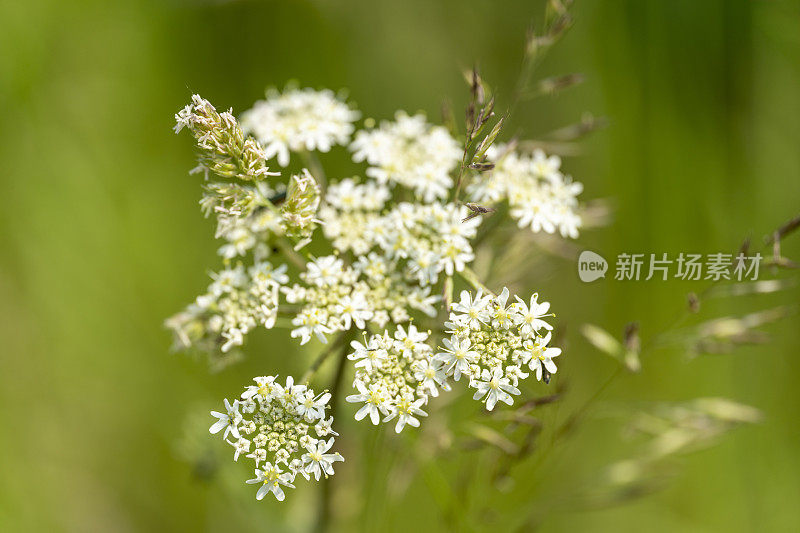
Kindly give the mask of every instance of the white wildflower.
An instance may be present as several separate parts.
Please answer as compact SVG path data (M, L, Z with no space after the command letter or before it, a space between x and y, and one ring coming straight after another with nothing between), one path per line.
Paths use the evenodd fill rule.
M517 323L526 335L533 335L541 329L552 330L552 326L541 318L548 316L550 304L548 302L538 303L538 293L534 293L531 297L529 306L517 296L517 301L514 305L516 308Z
M231 434L236 438L240 438L238 430L238 426L242 419L239 409L239 403L237 399L231 404L228 399L224 399L224 403L226 410L225 414L215 411L211 411L211 415L218 419L209 429L210 433L215 434L224 429L223 439L227 439L228 435Z
M563 237L577 238L581 220L577 212L578 204L577 196L582 192L582 184L575 182L560 172L561 159L556 156L547 156L542 150L536 150L531 156L514 152L506 153L507 146L498 145L491 148L487 155L496 164L490 174L480 174L467 188L471 201L481 204L492 204L507 200L511 209L510 213L521 228L527 227L536 232L543 231L549 233L560 232Z
M427 358L415 362L413 366L414 374L415 379L420 382L422 387L426 389L430 396L435 397L439 394L438 389L451 390L446 380L447 376L444 365L445 363L436 359Z
M199 296L196 301L182 312L169 319L166 324L174 333L177 347L183 349L196 348L209 352L226 352L243 344L247 333L260 325L267 329L274 327L278 309L278 296L282 281L286 281L284 264L275 268L267 261L257 263L247 270L240 265L211 274L213 281L206 294Z
M396 416L398 418L395 428L396 433L400 433L405 426L407 424L413 427L419 427L420 423L417 416L427 416L427 414L419 408L428 401L426 397L415 399L413 395L403 394L399 399L395 400L391 408L389 415L385 417L384 422L392 421Z
M226 441L233 446L235 450L234 457L234 461L238 461L240 454L249 452L250 450L251 441L245 438L241 437L236 441Z
M557 371L552 359L561 353L561 349L548 347L551 326L541 319L547 315L549 303L539 303L537 294L532 295L529 306L517 296L515 304L508 304L510 293L505 287L499 296L483 296L480 291L474 297L465 290L461 295L461 302L453 304L448 323L450 337L442 340L443 348L436 356L448 376L452 375L456 382L463 374L469 378L469 386L477 390L473 398L484 401L488 410L492 410L498 401L512 405L514 395L520 394L518 383L530 375L521 368L527 364L540 380L549 381L549 375ZM544 338L539 334L540 329L548 332Z
M287 89L282 94L273 89L267 92L266 99L256 102L253 107L242 115L242 126L245 132L252 133L264 147L266 159L277 156L278 164L283 167L289 164L290 152L313 151L328 152L332 146L347 144L354 129L353 122L359 118L359 112L352 109L330 90L316 91L308 89Z
M453 319L467 327L473 329L479 329L491 319L488 307L490 298L481 294L480 290L473 298L470 292L465 290L460 293L460 301L452 305L452 309L455 313Z
M384 361L388 358L388 351L380 345L374 337L369 341L367 341L363 344L357 341L352 341L350 344L354 351L346 356L351 360L356 361L355 368L362 368L367 372L372 372L381 367Z
M383 421L387 422L397 418L396 431L400 432L407 424L416 428L419 424L418 416L427 416L421 407L426 405L429 398L438 396L438 388L449 390L444 372L432 358L432 350L426 342L430 334L418 330L413 324L407 327L399 326L392 336L387 331L382 334L372 336L363 343L355 341L350 344L354 351L347 358L356 361L354 385L358 393L347 397L348 402L365 404L354 414L357 421L369 415L372 422L377 425L383 415Z
M355 380L354 385L357 389L359 394L347 396L346 401L354 403L359 403L364 402L364 405L359 409L355 415L355 419L360 421L368 415L375 426L379 423L381 414L388 414L388 398L386 392L379 383L373 383L367 387L361 380Z
M472 399L485 401L486 407L490 412L493 409L498 400L512 406L513 402L512 395L519 395L520 391L516 387L512 386L508 378L504 377L504 369L498 366L491 370L487 369L483 369L480 377L476 377L471 385L477 389Z
M410 116L402 112L397 112L394 122L383 121L378 129L359 131L350 146L354 161L358 162L366 160L370 167L367 171L367 175L376 179L381 183L397 183L414 191L417 197L427 202L446 197L453 183L450 173L456 167L462 155L460 146L449 134L445 128L427 124L423 115Z
M332 438L327 441L319 440L314 444L307 447L307 453L303 455L302 459L306 473L314 476L315 480L319 480L321 473L326 477L334 474L333 463L339 461L344 461L344 458L337 452L331 454L326 452L333 446L334 439Z
M458 381L463 373L469 375L470 365L477 361L479 356L478 352L471 349L471 342L469 338L457 339L453 340L446 338L443 341L444 346L443 350L436 355L437 359L441 361L445 366L448 375L453 375L454 380Z
M331 395L328 391L318 395L303 384L296 384L291 376L287 377L284 383L277 382L277 376L262 376L254 378L255 385L247 386L242 394L243 403L248 402L255 405L255 409L239 412L240 402L225 400L226 413L211 412L219 420L209 429L213 434L225 429L224 439L235 449L234 461L243 455L255 462L255 478L246 482L262 484L255 497L260 500L271 491L280 502L285 498L283 487L292 487L298 473L307 478L309 472L314 473L315 469L327 475L334 474L330 463L344 459L337 453L327 453L334 444L334 438L338 434L330 428L334 419L325 417ZM229 433L237 440L227 440ZM315 473L315 478L319 480L319 473Z
M245 481L249 484L262 483L255 496L257 500L262 500L267 493L272 492L277 500L282 502L285 498L285 494L281 486L294 488L292 474L284 471L276 464L274 465L267 462L262 469L255 469L255 478Z
M561 354L562 349L555 347L547 347L552 335L549 331L544 337L540 337L533 340L527 340L523 346L527 352L526 357L530 355L529 361L527 361L530 368L536 375L536 379L541 381L544 373L554 374L558 371L553 359Z

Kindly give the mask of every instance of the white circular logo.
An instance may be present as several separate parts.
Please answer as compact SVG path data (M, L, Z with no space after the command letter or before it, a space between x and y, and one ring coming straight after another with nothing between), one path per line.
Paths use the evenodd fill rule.
M587 250L581 253L578 260L578 275L582 282L591 282L604 277L608 269L608 263L603 257L596 253Z

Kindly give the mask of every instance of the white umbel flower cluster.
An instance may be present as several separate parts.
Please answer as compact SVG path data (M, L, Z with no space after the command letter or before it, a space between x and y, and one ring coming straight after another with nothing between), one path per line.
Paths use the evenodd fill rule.
M283 289L288 303L305 303L304 307L292 321L295 328L291 333L305 344L314 336L326 343L328 334L349 329L353 323L361 330L368 321L382 328L390 321L396 324L408 322L414 309L433 317L439 296L432 294L432 287L439 282L442 275L451 276L463 270L475 257L468 239L474 238L481 220L480 216L463 222L468 210L453 204L419 204L400 202L390 209L383 208L390 194L386 186L373 183L359 184L353 179L346 179L329 187L325 205L318 211L324 233L339 253L352 252L356 255L349 266L337 255L323 256L307 264L306 269L300 276L305 285L299 284Z
M274 326L277 315L279 290L288 280L285 264L274 269L271 263L263 260L246 269L241 264L211 274L213 281L206 293L200 296L182 312L169 319L166 324L174 333L176 345L182 348L193 346L209 351L219 350L224 353L233 347L242 345L248 332L259 325L269 329Z
M303 345L315 336L323 343L327 342L326 335L339 331L345 331L353 327L364 331L367 321L383 328L389 321L396 323L407 322L410 318L410 310L417 310L430 315L435 314L434 302L439 298L430 295L430 287L420 287L405 280L400 273L392 271L380 255L372 254L360 258L351 266L346 265L343 259L333 255L321 257L307 264L306 271L299 275L304 284L297 284L282 289L289 304L304 303L303 307L292 321L294 327L290 336L300 338Z
M267 90L266 99L255 103L253 107L242 115L242 127L246 133L251 133L264 147L267 159L276 157L279 165L285 168L290 162L290 152L313 151L328 152L333 145L347 145L354 130L353 124L359 117L361 113L352 109L329 90L316 91L309 88L304 89L288 89L281 93L274 89Z
M243 455L255 462L255 478L247 480L247 484L260 484L255 497L260 501L270 491L279 502L285 500L284 487L293 488L298 473L308 480L312 475L315 480L334 474L333 463L345 460L338 452L330 453L336 434L331 427L334 418L325 418L331 396L327 391L318 395L304 385L294 383L293 377L288 377L283 385L277 381L277 376L262 376L254 378L255 385L248 386L240 399L232 403L225 399L225 412L210 412L217 420L208 430L213 434L222 433L223 439L234 448L234 461Z
M443 281L463 272L476 257L471 243L483 218L476 210L447 200L463 150L443 127L429 125L423 116L397 112L395 120L358 133L350 146L355 162L367 161L367 178L331 179L324 196L314 177L305 169L287 179L267 169L266 160L276 154L298 150L326 150L334 144L347 144L358 114L329 91L288 90L281 94L273 91L244 115L242 127L230 112L218 113L208 102L195 94L191 104L176 115L176 131L188 127L200 148L200 171L225 179L219 182L206 182L202 207L207 214L214 213L218 220L217 235L225 241L218 251L229 270L234 259L262 264L275 253L283 250L302 271L292 286L281 282L281 292L290 305L286 307L293 335L305 344L314 336L325 342L330 334L369 325L382 329L389 323L406 324L416 312L435 317ZM504 152L491 147L489 155L499 157L494 172L466 172L471 196L487 205L507 199L519 223L540 229L573 235L581 222L574 210L579 184L569 184L559 171L560 160L537 152L532 156ZM269 301L255 306L252 296L237 293L209 311L205 295L168 322L179 338L179 346L221 351L240 345L253 324L273 325L278 302L271 289ZM292 253L314 239L320 225L325 239L321 257ZM245 134L250 131L268 147L264 150L258 140Z
M543 319L549 316L549 302L539 303L537 293L532 296L528 305L517 296L516 302L508 304L509 292L505 287L500 295L494 296L462 291L459 303L454 303L446 326L451 336L443 340L443 348L434 358L443 365L447 375L458 381L464 376L468 379L469 387L476 389L474 399L484 401L487 409L492 410L498 401L513 405L513 395L520 395L518 385L520 380L528 377L529 373L524 370L525 365L535 373L538 380L549 381L549 375L555 373L557 369L553 361L562 351L558 348L548 347L552 326Z
M409 279L423 286L433 285L438 282L441 274L451 275L462 270L475 258L469 240L475 237L481 218L477 217L464 221L469 212L467 208L450 203L438 203L422 204L398 201L390 210L382 209L390 192L384 188L371 182L358 186L352 178L329 188L326 198L328 205L320 209L320 218L323 222L325 235L339 252L351 251L360 256L365 256L371 249L390 262L391 270L400 270Z
M355 413L355 420L361 420L368 416L374 425L396 419L395 432L400 433L406 425L419 427L419 417L428 416L422 409L430 397L437 397L440 389L448 390L445 373L440 364L432 359L432 350L426 342L430 333L418 331L414 325L409 325L407 330L399 325L392 337L387 331L380 335L374 335L362 342L354 341L350 344L354 351L348 355L348 359L355 361L355 378L353 384L358 393L347 397L348 402L365 404Z
M490 159L498 158L495 167L488 176L481 176L467 188L473 202L484 204L492 204L507 200L511 210L511 216L517 220L519 227L528 227L534 232L544 231L548 233L560 232L563 237L577 238L581 223L581 219L577 212L578 203L577 196L584 190L581 183L572 181L570 177L563 175L560 171L561 159L557 156L547 156L542 150L535 150L531 156L514 152L504 153L505 146L493 147L489 151Z
M427 202L446 198L453 183L450 173L455 169L462 156L461 148L444 127L429 125L423 115L419 114L412 116L400 111L396 113L394 122L382 121L379 128L359 131L350 146L353 153L353 160L357 162L366 161L370 166L366 172L367 176L377 179L379 183L399 184L414 191L417 197Z
M443 127L429 124L423 116L398 112L393 120L358 132L351 140L359 114L331 92L288 89L283 94L272 90L237 122L231 111L218 113L210 103L198 96L176 115L176 132L189 129L199 150L199 166L194 170L205 176L202 210L216 217L223 269L214 275L208 290L168 323L180 348L197 348L219 358L244 343L246 335L258 326L286 328L302 344L338 337L306 374L308 381L340 342L355 368L354 391L346 400L359 405L354 418L394 424L395 432L420 425L432 398L451 388L449 380L467 382L489 411L500 401L511 405L521 380L534 373L537 379L548 382L561 349L550 347L549 303L539 303L535 293L528 304L519 298L512 304L507 288L498 295L462 291L460 301L452 304L440 351L429 345L431 332L418 329L418 324L433 324L443 298L450 302L456 282L485 287L469 267L475 258L475 239L484 215L500 216L492 206L506 201L519 226L574 237L580 225L576 201L582 187L560 173L560 159L538 152L528 155L491 147L503 123L499 121L477 146L467 166L460 164L479 137L468 137L465 150ZM261 376L221 412L211 412L217 420L210 428L234 448L234 461L243 456L254 461L258 500L271 493L279 500L285 499L284 489L293 487L298 474L309 479L333 474L333 463L344 459L332 450L335 435L326 414L331 393L318 394L289 377L281 384L275 376ZM354 163L366 162L365 177L317 179L304 168L290 176L268 171L267 160L277 158L279 166L288 166L291 153L328 152L335 145L349 146ZM319 178L325 177L319 161L308 157ZM364 341L353 341L348 355L345 341L362 333ZM481 126L492 115L482 109Z

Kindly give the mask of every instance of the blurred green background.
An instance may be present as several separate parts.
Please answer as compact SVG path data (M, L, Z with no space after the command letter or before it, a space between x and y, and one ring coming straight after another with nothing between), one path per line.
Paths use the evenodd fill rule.
M541 19L542 5L531 1L464 0L383 2L326 0L283 2L175 0L107 1L5 0L0 5L0 161L3 199L0 220L0 527L4 531L72 531L305 530L314 520L317 492L307 487L292 492L284 504L254 501L246 466L231 463L222 444L206 437L206 413L255 374L302 372L310 356L279 335L255 334L247 361L211 375L203 361L169 353L170 338L161 323L207 286L207 271L219 266L211 221L200 218L198 178L186 175L195 158L188 138L172 134L173 114L197 91L220 107L242 112L270 86L296 79L304 86L346 88L366 117L389 118L395 109L424 110L437 121L442 100L449 99L461 110L467 94L460 71L478 61L487 80L507 98L519 67L526 28ZM733 251L747 234L757 240L800 209L800 4L775 1L583 1L574 6L575 26L542 65L541 74L585 73L588 82L551 100L541 100L519 107L512 131L533 137L579 119L584 110L608 117L610 126L584 142L582 155L565 161L566 170L587 186L583 199L610 198L616 209L612 226L585 232L577 244L612 257L621 252ZM619 507L581 512L539 505L552 486L624 456L618 427L601 418L577 432L556 475L518 474L508 493L474 480L463 484L463 471L483 468L481 460L458 450L431 462L416 437L378 436L352 421L352 408L344 406L338 424L347 461L334 479L334 513L340 530L502 529L508 513L529 516L546 531L787 531L800 529L800 432L797 420L800 331L796 317L771 328L773 343L689 361L678 351L663 350L647 357L642 376L623 376L603 393L604 406L724 395L764 410L765 422L733 432L718 446L684 458L680 472L665 490ZM644 338L663 328L684 305L685 293L703 286L690 283L579 283L573 262L557 260L533 276L536 288L554 304L568 342L560 375L580 404L614 371L615 363L592 350L577 334L577 324L589 321L618 333L629 320L640 320ZM716 313L736 313L798 298L796 290L787 296L714 303ZM465 523L437 511L437 494L452 485L468 519ZM413 452L424 466L398 481L384 473ZM545 425L564 419L567 405L544 414ZM204 460L193 466L185 457L202 452ZM328 175L353 173L333 166ZM216 452L227 459L214 469ZM203 423L186 424L195 412ZM787 242L787 255L800 247Z

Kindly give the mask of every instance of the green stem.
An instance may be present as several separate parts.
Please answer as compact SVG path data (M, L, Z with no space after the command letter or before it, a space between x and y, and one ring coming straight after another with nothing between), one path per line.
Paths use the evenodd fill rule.
M453 292L454 288L452 276L447 276L444 282L443 289L443 297L444 307L445 313L449 314L453 299Z
M299 254L285 238L279 238L275 240L275 244L286 257L289 261L300 269L305 271L306 265L306 261L301 254Z
M492 232L506 220L507 210L505 206L498 206L495 212L490 215L481 225L479 229L479 233L471 243L473 250L476 250Z
M355 331L351 329L341 334L337 340L344 346L340 352L336 372L330 388L331 400L330 416L335 419L338 415L339 397L339 390L343 381L346 365L349 341L355 336ZM327 531L329 528L331 520L331 499L333 492L333 477L328 477L322 484L322 490L320 497L315 530L320 533Z
M335 340L324 350L318 355L309 368L303 375L299 382L301 383L308 384L325 360L343 344L348 337L347 333L344 332L339 334Z
M476 289L483 291L483 292L492 296L496 296L496 294L480 281L476 273L468 267L465 267L459 274L461 277Z
M318 158L311 152L307 150L303 150L301 153L304 163L312 175L316 180L323 194L327 187L327 181L326 174Z
M285 316L277 316L273 328L293 329L296 327L292 322L292 318Z
M472 138L475 132L475 125L474 122L470 130L467 134L467 138L465 142L463 154L461 163L459 167L459 172L457 178L452 201L453 203L457 203L459 198L460 192L462 185L463 179L467 164L467 159L469 154L469 150L472 144L473 139Z

